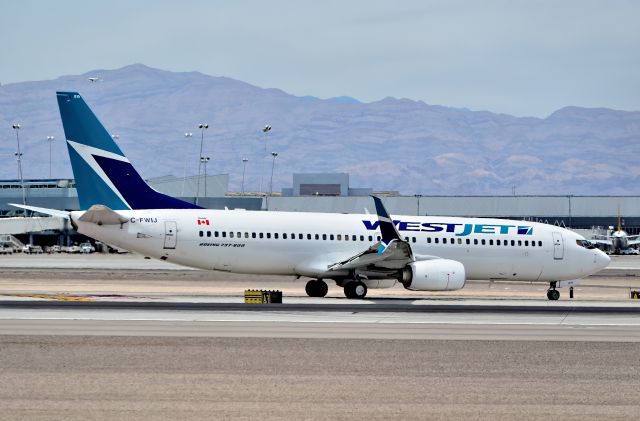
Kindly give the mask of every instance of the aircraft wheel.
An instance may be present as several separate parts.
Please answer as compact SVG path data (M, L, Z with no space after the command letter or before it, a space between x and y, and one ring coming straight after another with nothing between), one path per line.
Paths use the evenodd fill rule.
M344 292L346 297L350 299L364 299L367 293L367 288L365 284L359 281L353 281L347 283L344 287Z
M554 300L558 300L560 297L560 292L557 290L551 290L550 293L550 299L556 301Z
M325 297L328 291L328 286L323 280L317 279L319 280L311 280L306 284L305 289L308 296L313 297Z

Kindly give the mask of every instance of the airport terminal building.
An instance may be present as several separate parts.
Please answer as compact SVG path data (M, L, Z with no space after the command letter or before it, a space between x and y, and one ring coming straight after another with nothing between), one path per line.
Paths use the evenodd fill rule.
M640 196L546 196L542 195L484 196L433 196L421 195L403 196L396 192L376 192L370 188L352 188L347 173L332 174L294 174L292 187L283 189L281 193L272 195L266 200L267 193L248 193L244 195L228 191L229 176L225 174L209 176L200 180L201 195L197 199L199 205L213 209L237 209L302 212L359 213L376 213L369 195L376 194L382 197L386 207L392 215L435 215L469 217L492 217L541 222L579 230L599 229L603 231L616 226L619 211L624 229L631 235L640 233ZM47 243L70 242L74 234L70 228L61 224L43 226L39 234L26 234L27 230L33 230L33 224L26 224L23 230L17 221L10 222L11 217L22 216L22 211L10 206L9 203L22 203L23 199L29 205L54 209L79 210L74 179L40 179L36 180L6 180L0 182L0 234L15 234L29 242L36 241L44 235ZM196 202L197 176L183 178L167 176L148 180L149 184L158 191L191 202ZM206 183L206 195L203 187Z

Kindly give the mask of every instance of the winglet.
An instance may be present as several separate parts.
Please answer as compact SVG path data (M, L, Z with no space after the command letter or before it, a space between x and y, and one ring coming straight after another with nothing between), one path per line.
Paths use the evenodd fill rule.
M401 237L387 211L379 197L371 195L374 201L379 222L382 240L378 250L378 254L382 254L391 243L396 240L401 240Z

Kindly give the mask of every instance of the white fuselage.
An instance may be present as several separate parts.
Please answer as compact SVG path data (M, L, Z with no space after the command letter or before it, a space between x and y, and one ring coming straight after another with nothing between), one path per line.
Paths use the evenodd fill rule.
M110 244L156 258L191 267L251 274L273 274L331 278L341 274L326 273L329 266L358 254L377 242L379 234L376 215L208 210L164 210L118 210L129 222L115 225L102 225L77 220L84 212L72 212L71 216L80 233ZM595 273L607 265L610 259L598 249L587 249L579 245L584 238L566 229L539 223L496 219L402 216L394 215L400 234L408 239L416 259L436 257L459 261L464 265L467 279L499 279L529 281L552 281L576 279Z

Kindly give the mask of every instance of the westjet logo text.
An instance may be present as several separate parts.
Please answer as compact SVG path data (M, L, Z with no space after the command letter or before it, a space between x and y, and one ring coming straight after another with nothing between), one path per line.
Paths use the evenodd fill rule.
M485 224L465 224L443 223L431 223L409 222L394 220L393 222L399 231L418 232L441 232L452 233L456 236L467 236L471 234L502 234L533 235L533 227L529 226L511 225ZM379 227L379 221L371 221L363 220L362 222L367 230L377 230Z

